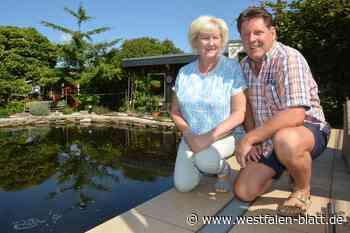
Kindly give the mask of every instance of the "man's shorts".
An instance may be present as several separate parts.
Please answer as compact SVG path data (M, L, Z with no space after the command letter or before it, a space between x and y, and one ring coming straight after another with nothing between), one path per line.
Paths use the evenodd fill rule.
M320 127L318 124L304 123L304 127L308 128L313 134L314 135L315 143L314 147L311 153L311 156L313 160L320 156L322 152L326 149L330 134L330 128L324 131L320 131ZM266 157L262 157L258 162L262 163L271 168L276 172L276 175L272 178L274 179L278 179L282 174L286 168L278 159L276 154L274 150L273 150L270 156Z

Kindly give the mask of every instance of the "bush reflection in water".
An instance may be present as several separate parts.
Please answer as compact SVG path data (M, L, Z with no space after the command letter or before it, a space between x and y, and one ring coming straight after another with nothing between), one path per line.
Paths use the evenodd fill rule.
M104 127L87 127L66 126L62 127L42 127L15 129L0 129L0 224L5 227L6 232L17 232L17 230L26 230L26 232L48 232L48 227L50 232L79 232L84 231L145 201L172 187L172 174L176 153L177 136L174 132L162 132L153 130Z

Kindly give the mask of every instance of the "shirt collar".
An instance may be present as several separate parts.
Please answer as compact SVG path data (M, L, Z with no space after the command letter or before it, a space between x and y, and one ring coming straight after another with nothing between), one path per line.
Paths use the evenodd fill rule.
M263 59L263 62L266 62L271 60L274 55L275 55L277 51L279 46L279 42L275 41L274 40L273 45L270 50L266 53ZM249 63L253 62L251 58L248 57L248 59Z
M274 40L273 45L271 48L265 55L264 61L268 61L272 59L272 58L276 53L278 49L279 44L276 40L275 42Z

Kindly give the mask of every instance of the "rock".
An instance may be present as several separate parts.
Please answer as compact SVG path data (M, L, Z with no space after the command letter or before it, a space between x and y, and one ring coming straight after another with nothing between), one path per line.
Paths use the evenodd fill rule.
M80 120L80 123L91 123L92 121L92 119L88 118L84 118Z
M16 113L8 117L13 118L24 118L33 116L29 113L24 112L20 113Z

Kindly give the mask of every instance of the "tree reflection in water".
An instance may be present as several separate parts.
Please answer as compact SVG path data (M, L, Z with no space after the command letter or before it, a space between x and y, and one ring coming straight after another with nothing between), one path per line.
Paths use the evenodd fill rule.
M1 153L0 160L0 189L7 191L15 191L31 187L40 184L54 174L58 165L56 159L58 145L47 140L46 136L49 132L49 128L29 128L26 130L10 130L0 133L0 149Z
M0 195L5 192L16 192L40 186L48 180L54 180L57 188L46 193L48 201L55 201L66 192L74 193L75 199L74 206L83 209L95 201L94 193L103 192L111 192L121 179L132 180L139 182L152 182L162 177L171 177L176 154L177 139L175 132L161 132L153 130L140 130L124 128L102 127L87 127L66 126L62 127L42 127L15 129L0 129Z

